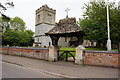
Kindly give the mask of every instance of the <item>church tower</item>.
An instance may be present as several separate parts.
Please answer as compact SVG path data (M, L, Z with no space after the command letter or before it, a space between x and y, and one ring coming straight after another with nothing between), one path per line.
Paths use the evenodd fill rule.
M43 5L43 6L36 10L36 14L35 29L35 34L34 43L39 43L39 46L43 47L47 46L46 47L50 46L52 42L50 37L45 35L45 33L52 29L53 28L55 24L55 20L56 10L52 10L54 9L48 7L47 5Z

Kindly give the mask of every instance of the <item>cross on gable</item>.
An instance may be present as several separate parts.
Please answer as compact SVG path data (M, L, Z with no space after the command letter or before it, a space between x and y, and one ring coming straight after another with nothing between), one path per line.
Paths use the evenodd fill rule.
M66 11L65 9L67 16L66 14L66 18L68 18L68 11L69 11L71 10L67 8Z

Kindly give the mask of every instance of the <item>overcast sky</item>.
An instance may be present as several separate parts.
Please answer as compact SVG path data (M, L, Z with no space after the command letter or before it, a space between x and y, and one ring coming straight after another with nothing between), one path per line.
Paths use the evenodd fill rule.
M11 1L14 3L14 6L15 4L14 8L9 8L5 13L6 15L11 17L13 18L17 16L21 18L25 21L27 29L32 29L30 30L35 31L35 10L36 10L43 5L46 4L51 8L56 9L56 22L57 22L61 19L65 18L66 16L66 11L65 13L66 8L69 8L70 9L69 13L69 17L76 17L77 19L82 17L83 11L82 7L84 6L84 3L87 3L91 0L8 0ZM118 1L120 1L120 0L109 0L110 1L116 1L114 2L118 3ZM6 1L4 0L0 0L0 2L2 1L3 4Z

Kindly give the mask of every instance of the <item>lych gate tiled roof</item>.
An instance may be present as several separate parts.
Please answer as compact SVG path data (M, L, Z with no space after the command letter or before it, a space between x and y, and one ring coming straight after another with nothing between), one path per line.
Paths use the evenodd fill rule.
M66 18L61 20L60 20L58 24L57 22L54 28L53 28L48 32L45 34L61 34L68 33L79 32L83 30L80 28L81 27L76 24L76 19L74 18Z

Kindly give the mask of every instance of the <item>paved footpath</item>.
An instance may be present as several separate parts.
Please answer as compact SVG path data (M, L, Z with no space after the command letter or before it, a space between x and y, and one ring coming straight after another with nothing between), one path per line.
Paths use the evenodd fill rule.
M63 61L51 62L43 60L31 59L32 58L21 57L6 55L2 55L2 61L18 65L23 66L25 66L30 68L35 69L42 72L53 75L56 75L62 77L77 78L118 78L118 69L116 68L102 67L94 66L90 66L84 65L86 66L81 65L77 65L73 62L67 62Z

